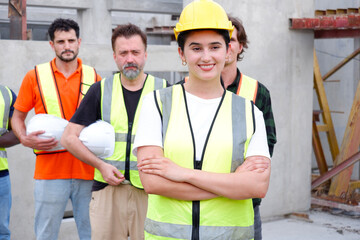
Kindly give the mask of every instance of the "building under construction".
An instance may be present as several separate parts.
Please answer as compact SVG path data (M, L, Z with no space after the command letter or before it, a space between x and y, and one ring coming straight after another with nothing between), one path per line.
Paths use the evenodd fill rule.
M359 199L360 177L359 165L360 153L360 0L343 1L311 0L255 0L251 1L237 0L215 0L230 14L242 20L250 42L243 60L237 64L241 71L263 83L270 90L276 126L277 139L272 160L272 170L269 190L261 205L262 218L266 219L294 214L306 214L312 206L340 209L360 213ZM116 70L111 47L111 32L117 25L131 22L141 27L149 36L148 57L144 71L165 78L173 84L187 74L187 69L181 64L172 30L183 7L189 0L30 0L0 0L0 82L18 93L22 80L26 73L36 65L48 61L54 57L48 42L47 28L56 17L71 18L79 23L82 42L79 56L83 62L96 68L100 76L109 76ZM8 149L9 168L12 186L13 201L10 226L13 239L35 239L33 228L34 222L33 176L35 163L35 156L30 149L18 145ZM77 239L76 228L69 203L61 229L59 239Z

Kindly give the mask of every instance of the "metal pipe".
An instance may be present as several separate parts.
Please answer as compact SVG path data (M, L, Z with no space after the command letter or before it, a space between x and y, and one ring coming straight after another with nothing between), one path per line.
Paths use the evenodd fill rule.
M360 151L358 152L349 158L330 170L319 177L312 182L311 187L312 190L317 187L323 183L327 181L338 174L344 170L348 167L360 160Z

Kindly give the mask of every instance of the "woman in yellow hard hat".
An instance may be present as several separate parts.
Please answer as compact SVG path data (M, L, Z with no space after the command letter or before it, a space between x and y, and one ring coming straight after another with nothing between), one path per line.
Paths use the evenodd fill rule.
M253 210L251 198L265 196L268 188L270 173L270 162L262 113L251 102L223 89L220 80L220 75L229 51L230 38L233 27L222 7L211 0L199 0L191 3L185 7L174 30L179 47L178 51L183 64L188 66L189 78L186 83L157 91L145 97L141 111L138 129L134 145L134 153L137 154L140 177L145 190L149 195L147 217L145 223L145 239L253 239Z

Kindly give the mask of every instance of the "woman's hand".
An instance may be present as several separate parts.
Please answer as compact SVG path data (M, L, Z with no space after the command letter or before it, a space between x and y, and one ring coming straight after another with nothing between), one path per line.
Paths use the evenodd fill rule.
M161 176L169 180L177 182L185 182L187 178L187 174L190 174L190 169L185 168L181 167L170 160L170 159L162 157L163 158L152 158L148 157L150 158L145 158L140 161L138 165L138 170L148 174L152 174L156 175Z
M271 163L270 159L262 156L251 156L247 158L246 159L238 168L237 168L235 172L249 171L253 171L259 173L261 173L268 169L271 164Z

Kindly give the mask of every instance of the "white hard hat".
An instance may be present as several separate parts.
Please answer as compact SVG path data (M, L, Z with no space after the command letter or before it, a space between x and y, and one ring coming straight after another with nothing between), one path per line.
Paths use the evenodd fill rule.
M45 131L46 132L37 136L40 138L55 138L58 142L58 144L53 148L47 151L52 151L61 150L65 148L61 146L60 141L62 135L66 126L67 126L68 122L67 120L52 115L46 114L37 114L31 118L27 124L26 131L27 135L33 132L41 130Z
M79 139L90 151L100 158L105 158L109 157L113 154L115 146L115 132L113 126L107 122L99 120L94 123L84 128L80 133Z

